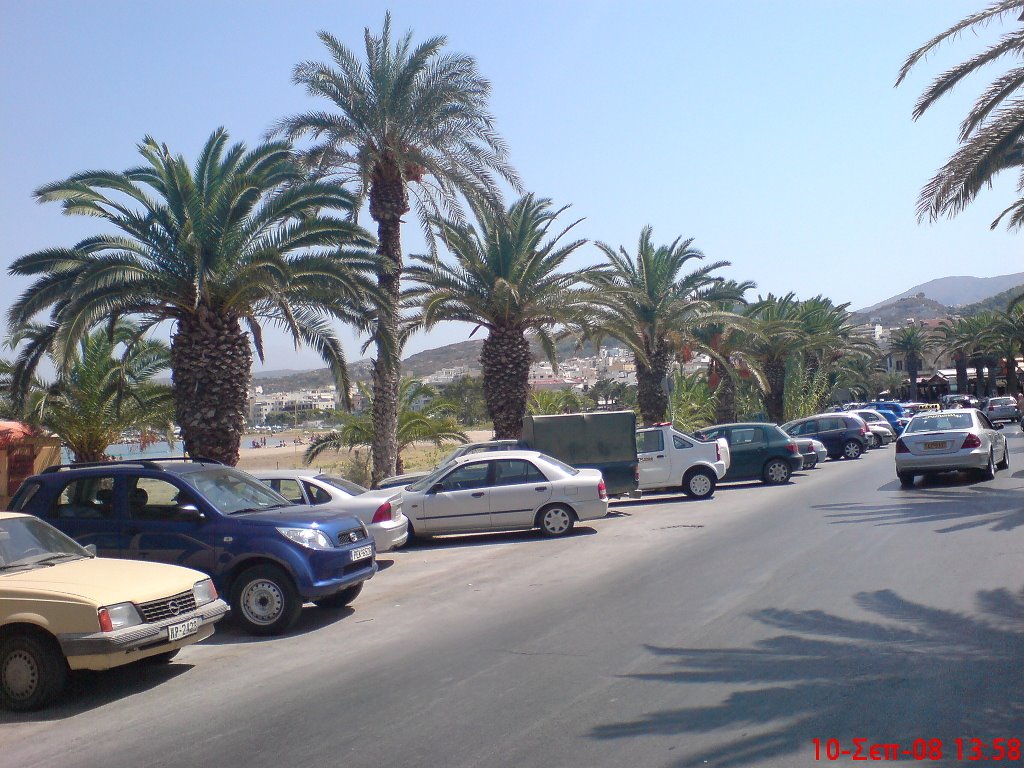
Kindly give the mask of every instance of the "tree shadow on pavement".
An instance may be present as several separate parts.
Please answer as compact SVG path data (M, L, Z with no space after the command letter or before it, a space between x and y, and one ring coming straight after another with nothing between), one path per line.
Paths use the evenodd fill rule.
M870 743L897 743L908 750L916 739L943 739L946 758L955 757L954 738L1018 738L1024 714L1020 661L1024 654L1024 594L1000 590L977 593L978 617L916 604L886 590L855 595L858 606L877 615L879 621L856 621L820 611L764 610L751 614L756 621L784 632L749 649L715 649L647 647L660 663L655 672L628 676L645 682L727 686L731 691L715 706L681 708L651 712L635 720L598 726L590 736L599 739L635 739L650 735L684 736L692 734L722 735L716 746L691 751L672 765L729 768L772 759L792 765L814 765L812 739L840 739L844 749L853 749L853 738L865 738Z
M915 486L897 502L872 504L861 502L850 502L814 505L810 508L832 512L825 517L835 524L868 523L887 525L920 523L929 524L948 524L935 530L936 532L947 533L989 526L992 531L1010 531L1024 525L1024 496L1019 489L998 489L990 486L960 487L955 491L945 490L941 487L920 489Z

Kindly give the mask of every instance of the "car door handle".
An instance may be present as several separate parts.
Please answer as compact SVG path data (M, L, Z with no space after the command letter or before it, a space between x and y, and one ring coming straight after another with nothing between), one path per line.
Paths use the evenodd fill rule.
M548 490L547 486L537 486L539 487L535 487L535 491L539 492L543 492Z
M475 492L471 494L473 498L479 498L484 496L486 494L483 492Z
M663 454L659 454L655 457L658 458L663 458L666 456Z

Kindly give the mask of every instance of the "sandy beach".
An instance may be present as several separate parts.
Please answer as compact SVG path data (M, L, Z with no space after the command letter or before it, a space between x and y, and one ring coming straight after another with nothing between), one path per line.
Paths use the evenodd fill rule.
M311 432L289 430L272 435L253 433L242 436L238 468L244 470L267 469L304 468L303 455L309 444ZM421 445L415 445L404 452L405 472L433 467L458 444L454 443L440 450L428 443ZM353 451L329 452L322 454L311 466L322 471L344 471L356 457L367 449ZM488 430L475 430L466 432L472 442L492 439L492 432ZM252 448L252 441L261 441L266 438L266 447Z

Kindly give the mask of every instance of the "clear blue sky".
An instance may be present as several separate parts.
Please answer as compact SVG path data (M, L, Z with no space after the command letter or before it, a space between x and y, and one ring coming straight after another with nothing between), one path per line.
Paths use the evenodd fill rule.
M915 125L909 114L920 91L939 71L981 49L986 39L971 36L928 60L903 87L892 88L899 67L909 52L983 3L944 0L760 2L393 2L136 2L37 2L6 5L0 33L0 257L4 266L21 253L71 243L97 229L96 220L62 217L57 206L32 202L33 189L83 169L123 169L137 163L136 145L147 133L192 158L214 128L224 125L235 139L255 143L280 116L327 105L312 101L290 81L294 64L327 56L315 33L324 28L360 52L365 26L378 33L387 7L399 32L413 28L416 39L445 34L451 50L472 55L493 86L491 108L527 189L572 207L568 215L585 218L578 234L633 250L641 227L651 223L658 243L691 236L709 259L733 262L726 275L756 281L760 292L825 294L858 309L932 278L955 274L989 276L1022 271L1018 235L990 231L987 224L1012 198L1012 179L1005 179L957 219L919 224L914 213L918 190L954 149L957 125L985 81L974 79ZM317 367L317 355L271 336L267 368ZM407 353L464 339L471 328L453 325L413 339ZM27 283L7 278L0 302L3 311ZM422 250L415 223L404 232L408 252ZM589 246L578 252L576 266L597 262L597 251ZM344 331L349 358L359 359L358 343Z

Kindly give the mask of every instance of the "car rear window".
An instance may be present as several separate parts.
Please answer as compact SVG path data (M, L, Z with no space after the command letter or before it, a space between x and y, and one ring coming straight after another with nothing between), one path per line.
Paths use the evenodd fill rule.
M906 428L906 432L945 431L949 430L970 429L973 425L973 419L969 413L939 413L935 414L921 415L914 417Z

